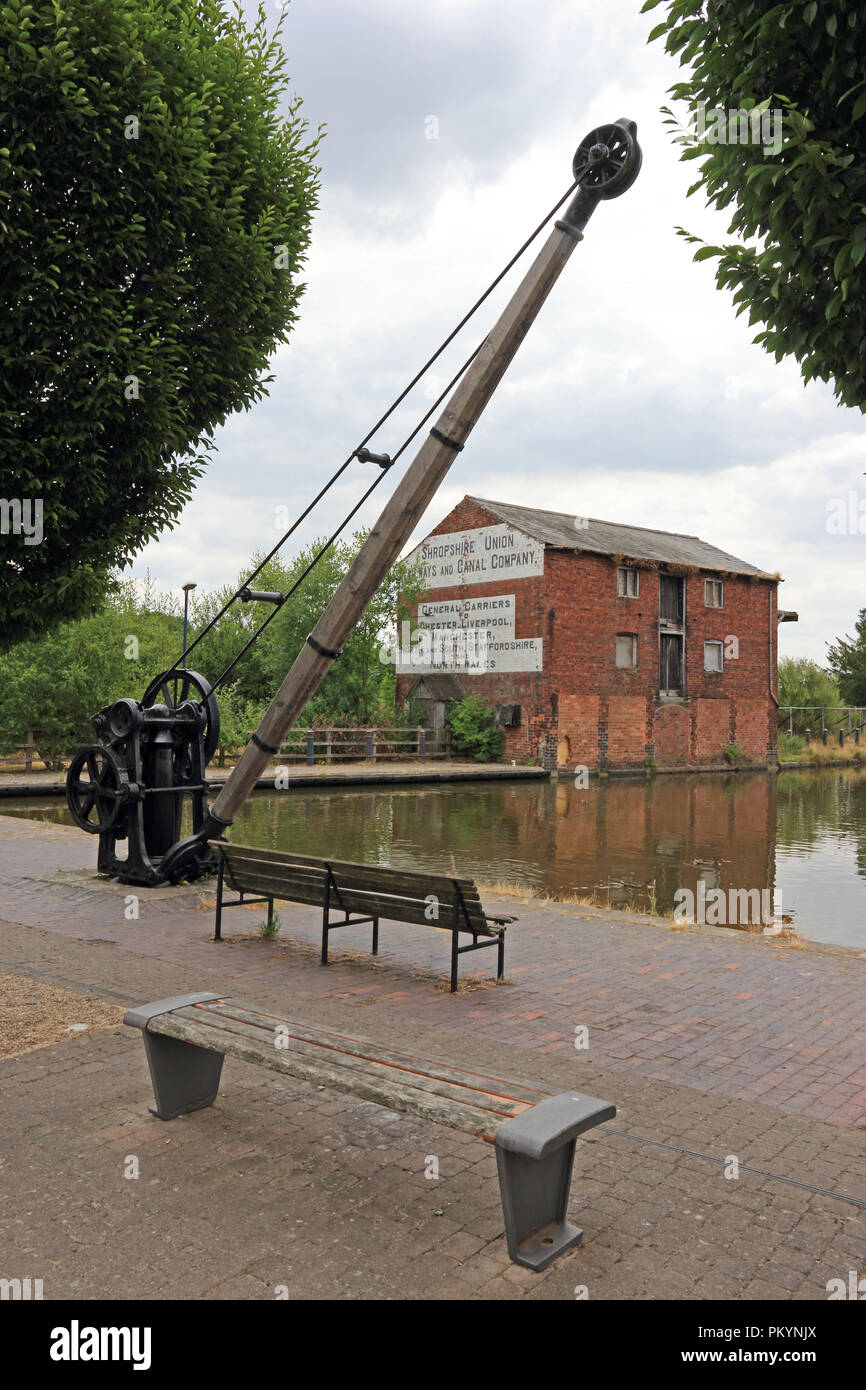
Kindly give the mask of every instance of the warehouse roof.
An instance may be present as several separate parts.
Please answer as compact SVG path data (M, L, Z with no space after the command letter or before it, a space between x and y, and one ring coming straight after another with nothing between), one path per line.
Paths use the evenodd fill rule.
M478 505L510 526L547 546L628 558L773 579L778 578L696 537L508 504L470 496L466 500Z

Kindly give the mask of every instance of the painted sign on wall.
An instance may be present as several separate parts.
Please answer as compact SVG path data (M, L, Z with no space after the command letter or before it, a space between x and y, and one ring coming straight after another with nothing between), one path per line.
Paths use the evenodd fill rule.
M410 563L420 559L423 565L423 586L427 589L449 587L461 584L482 584L504 579L519 579L543 575L544 571L544 546L503 523L492 526L430 536L407 557Z
M418 605L418 630L411 645L405 637L397 653L397 669L399 673L429 673L437 671L470 675L498 672L533 672L542 670L542 638L515 638L516 597L512 594L493 597L476 597L454 600L425 601Z

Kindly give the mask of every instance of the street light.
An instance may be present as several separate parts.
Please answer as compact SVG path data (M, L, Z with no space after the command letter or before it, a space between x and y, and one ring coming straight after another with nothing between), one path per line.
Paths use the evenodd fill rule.
M184 594L184 616L182 665L185 670L187 665L186 658L187 640L188 618L189 595L198 585L194 582L188 582L182 586Z

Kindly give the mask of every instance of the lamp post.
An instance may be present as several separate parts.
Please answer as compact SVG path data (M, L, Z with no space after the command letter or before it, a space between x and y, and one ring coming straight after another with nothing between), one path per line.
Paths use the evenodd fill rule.
M198 586L195 582L188 582L182 586L184 594L184 613L182 666L185 669L187 665L186 659L188 620L189 594L193 590Z

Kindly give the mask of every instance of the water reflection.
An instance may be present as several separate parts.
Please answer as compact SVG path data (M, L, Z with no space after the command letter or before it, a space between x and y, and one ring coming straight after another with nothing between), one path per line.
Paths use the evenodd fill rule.
M709 888L771 890L800 934L818 940L866 948L866 769L830 769L768 774L661 776L651 780L611 778L577 789L570 780L319 790L257 795L242 808L230 837L297 853L471 875L489 883L511 883L560 896L594 896L601 902L670 911L678 888L696 891L699 879ZM67 818L57 804L4 802L0 812Z
M304 853L473 875L489 882L510 882L561 895L594 896L617 905L671 911L677 888L696 890L699 879L709 888L776 891L776 901L801 933L814 939L866 946L863 924L866 871L866 770L844 769L796 773L659 777L652 780L608 779L581 790L568 781L296 792L287 797L257 797L242 810L232 837Z

